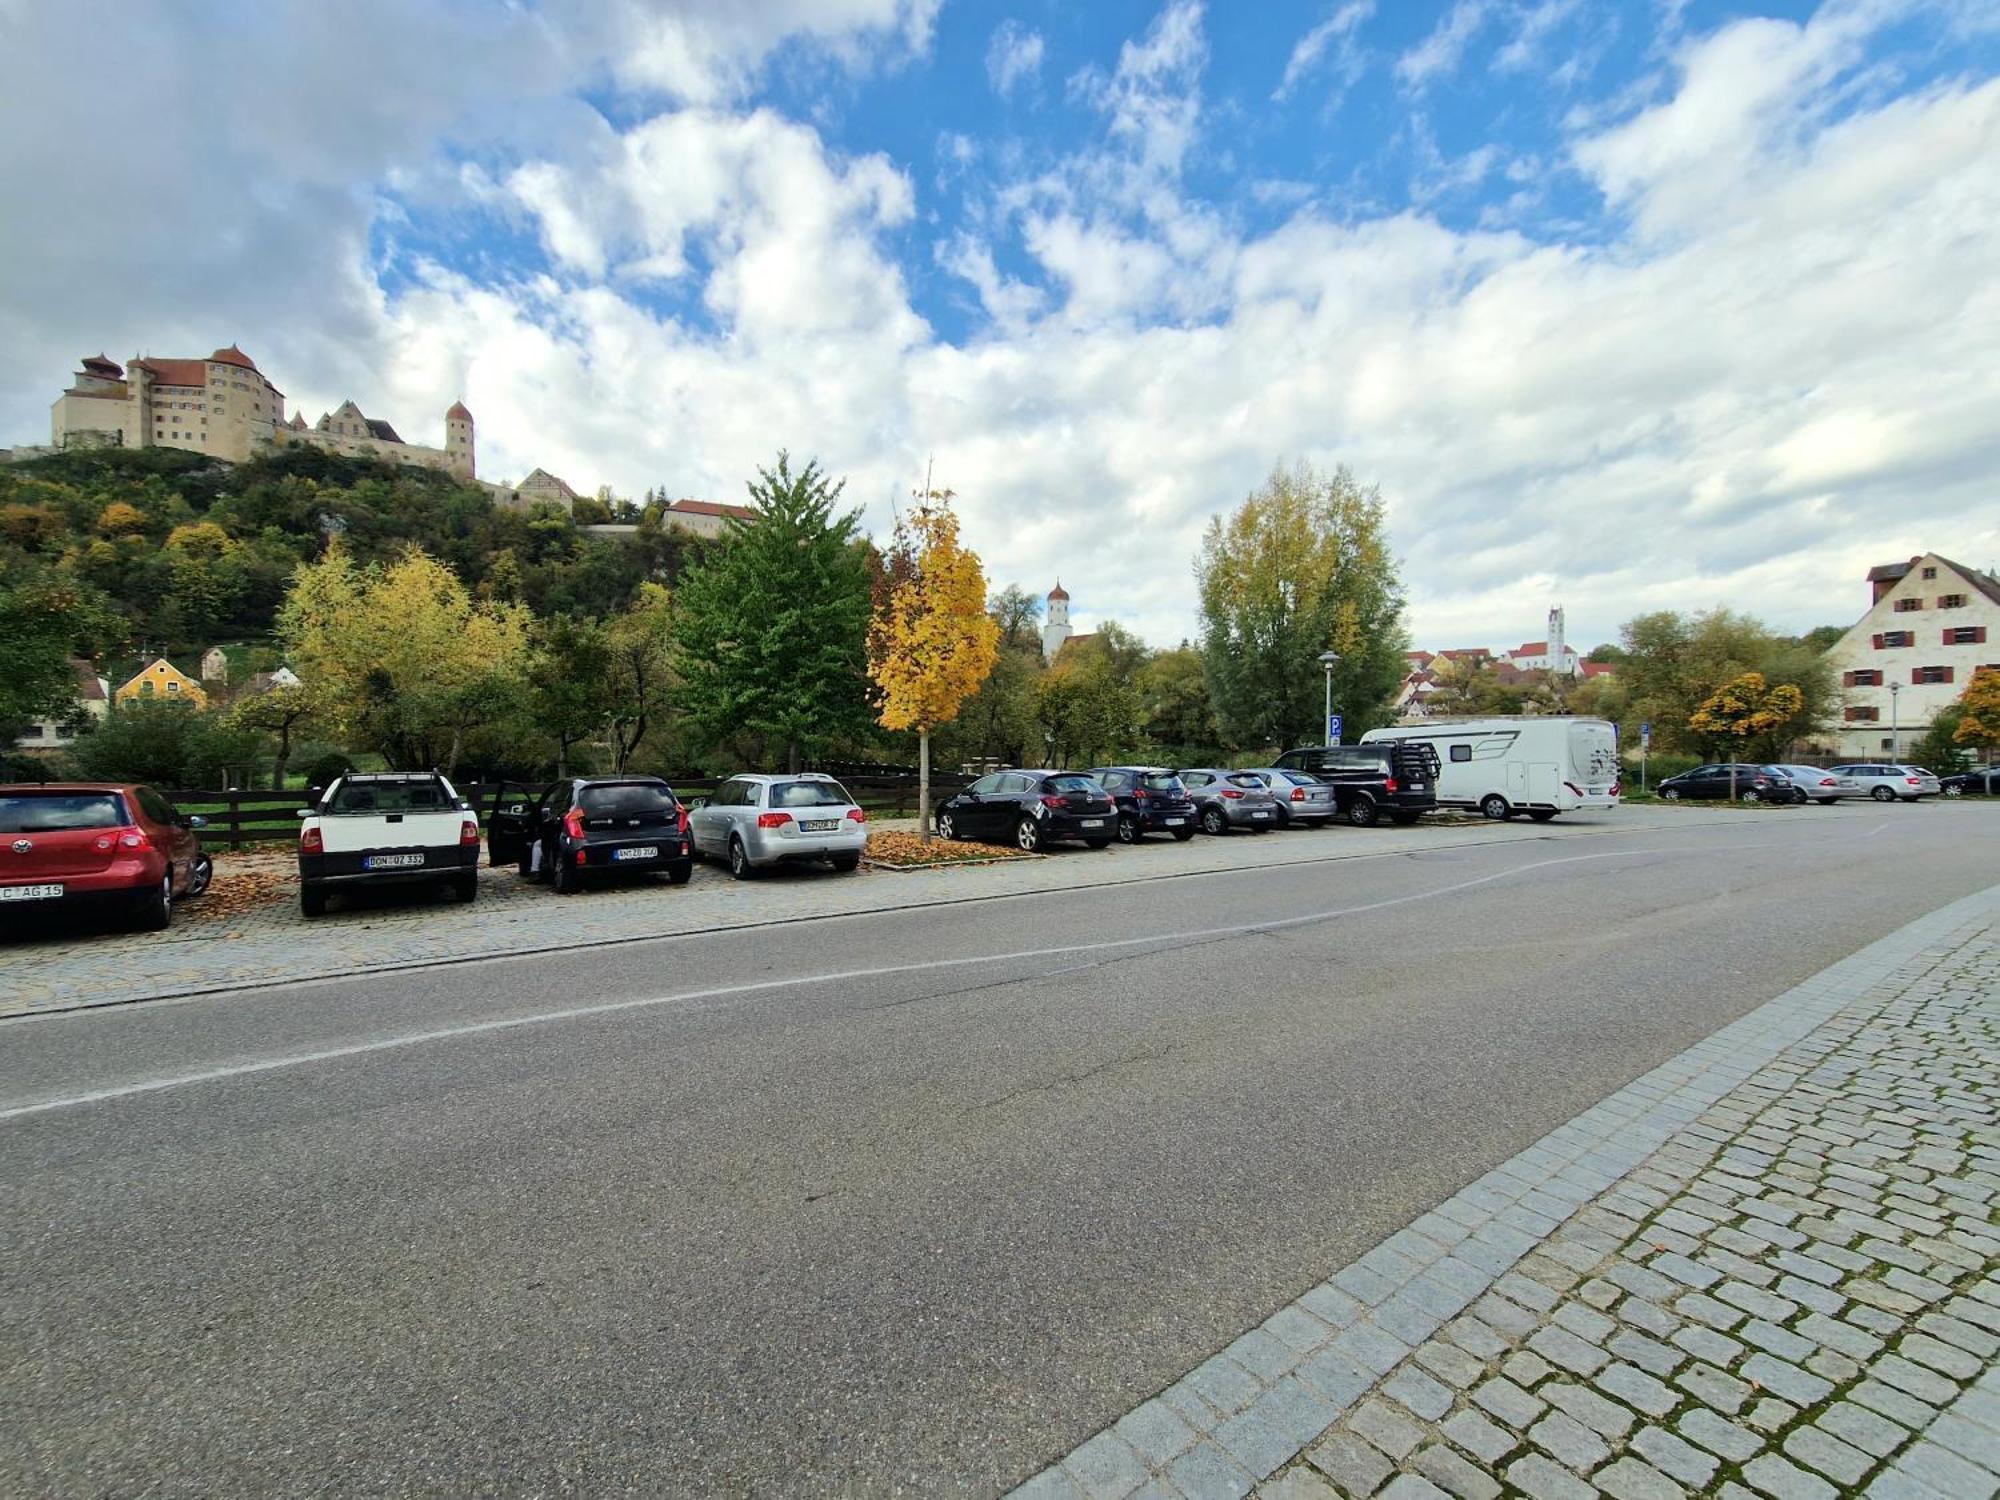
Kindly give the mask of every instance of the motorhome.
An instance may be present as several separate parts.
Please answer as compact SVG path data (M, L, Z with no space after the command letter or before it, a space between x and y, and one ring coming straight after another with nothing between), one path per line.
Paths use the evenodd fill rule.
M1437 801L1440 806L1475 809L1496 821L1522 814L1544 822L1564 812L1617 806L1621 793L1616 727L1603 719L1563 716L1519 716L1462 720L1440 719L1368 731L1362 743L1416 741L1429 744L1438 756Z

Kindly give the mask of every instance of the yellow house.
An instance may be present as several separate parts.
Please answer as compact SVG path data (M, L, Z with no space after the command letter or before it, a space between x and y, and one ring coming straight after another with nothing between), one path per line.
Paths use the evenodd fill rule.
M163 657L157 659L117 689L113 696L115 705L138 700L161 699L171 701L187 700L199 707L207 707L206 693L199 682L183 673Z

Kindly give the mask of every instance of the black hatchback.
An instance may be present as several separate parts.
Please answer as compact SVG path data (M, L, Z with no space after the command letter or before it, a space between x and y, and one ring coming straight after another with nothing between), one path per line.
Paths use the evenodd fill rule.
M1399 825L1407 825L1436 808L1439 761L1436 749L1422 740L1396 740L1345 746L1301 747L1286 751L1273 762L1276 769L1303 771L1334 787L1339 817L1355 827L1372 827L1385 815Z
M1114 836L1116 806L1103 787L1088 775L1074 772L1028 771L1000 772L985 776L936 806L934 827L941 838L1012 842L1025 852L1036 852L1051 841L1080 841L1092 848L1105 848Z
M526 787L502 787L488 821L491 863L517 863L524 880L551 879L558 894L574 894L589 876L619 876L664 872L671 884L686 884L693 870L687 814L667 782L651 777L574 777L556 783L537 798Z
M1193 837L1197 829L1197 812L1192 799L1176 772L1167 768L1142 766L1094 767L1088 774L1111 796L1117 806L1116 835L1121 843L1138 843L1146 833L1165 832L1184 843Z
M1665 801L1733 799L1748 803L1790 804L1798 800L1796 787L1789 776L1776 766L1753 763L1709 763L1660 781L1655 789L1656 795Z

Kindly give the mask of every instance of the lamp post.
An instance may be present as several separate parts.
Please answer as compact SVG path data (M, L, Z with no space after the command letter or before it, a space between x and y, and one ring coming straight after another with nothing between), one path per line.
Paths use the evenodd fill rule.
M1339 654L1329 649L1317 657L1325 671L1325 700L1323 733L1325 745L1330 748L1332 744L1331 726L1332 722L1332 679L1334 669L1340 660Z
M1891 760L1896 761L1899 757L1899 729L1898 702L1901 686L1900 682L1892 682L1889 686L1891 701Z

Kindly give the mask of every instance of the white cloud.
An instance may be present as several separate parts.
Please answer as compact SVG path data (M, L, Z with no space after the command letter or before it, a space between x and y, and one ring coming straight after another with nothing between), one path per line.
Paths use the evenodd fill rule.
M1016 86L1025 81L1031 82L1038 74L1043 61L1045 44L1039 32L1023 28L1011 18L1003 21L993 32L986 56L986 68L993 90L1002 97L1009 95Z
M1558 26L1578 10L1581 0L1536 0L1517 15L1514 36L1495 54L1493 66L1501 72L1523 71L1540 65L1540 48Z
M1490 0L1457 0L1452 8L1422 42L1398 58L1395 71L1405 84L1420 89L1439 77L1446 77L1455 72L1472 37L1486 21L1491 7Z
M1303 76L1316 70L1330 47L1335 57L1334 73L1341 88L1351 85L1364 69L1363 54L1358 42L1360 28L1375 12L1375 0L1346 0L1329 17L1306 32L1294 46L1273 99L1283 100Z

